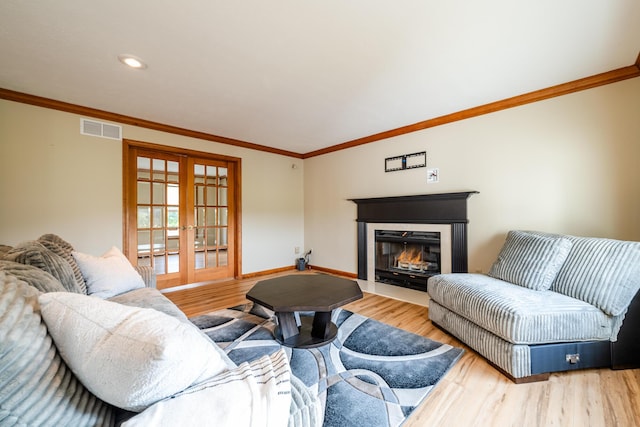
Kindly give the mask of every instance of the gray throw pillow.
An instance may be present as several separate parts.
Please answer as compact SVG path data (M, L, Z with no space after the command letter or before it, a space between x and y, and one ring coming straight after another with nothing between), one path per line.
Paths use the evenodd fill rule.
M556 278L551 289L562 294L585 301L599 308L606 313L612 316L617 316L623 314L640 288L640 242L616 240L612 239L566 236L574 243L570 254Z
M5 254L5 259L27 265L31 265L49 273L61 282L66 291L77 293L83 293L75 278L72 268L61 256L49 250L39 242L35 241L29 241L20 244Z
M43 426L114 426L114 408L101 401L91 394L75 376L64 362L55 346L41 317L37 300L39 292L25 283L0 270L0 339L0 425Z
M80 269L74 257L72 256L73 248L70 244L54 234L45 234L38 239L38 242L52 252L62 257L70 266L74 274L75 279L78 286L84 294L87 294L87 290L86 283L83 277Z
M8 245L4 245L0 244L0 259L4 258L4 255L12 249L13 249L13 247Z
M548 290L551 286L571 250L572 242L567 238L556 235L543 235L522 231L509 231L505 243L488 274L492 277L535 290Z
M75 250L73 246L69 243L60 237L55 234L48 233L50 234L45 234L39 237L38 241L42 242L43 241L54 243L63 250L69 254Z
M32 265L28 265L6 260L0 260L0 272L4 272L21 280L41 292L57 292L66 291L63 285L54 277L50 274Z

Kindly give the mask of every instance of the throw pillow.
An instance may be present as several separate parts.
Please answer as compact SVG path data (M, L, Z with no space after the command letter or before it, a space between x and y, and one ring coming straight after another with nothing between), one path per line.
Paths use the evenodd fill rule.
M72 255L73 247L67 242L55 234L46 234L38 237L38 242L51 251L62 257L71 267L77 283L83 294L87 294L86 284L78 265Z
M64 362L54 344L40 315L37 290L5 271L0 271L0 425L33 426L113 426L115 419L113 407L101 401L87 390ZM48 274L39 270L43 274Z
M0 244L0 259L4 258L5 254L9 252L13 247L8 245L4 245Z
M46 241L53 243L57 245L66 252L70 253L75 250L72 245L57 235L55 234L50 233L42 235L37 240L41 242Z
M100 257L95 256L74 251L72 254L79 266L86 283L88 294L102 298L108 298L131 290L145 287L143 279L118 248L114 246L108 251Z
M71 266L62 257L48 249L39 242L35 241L27 241L16 246L5 254L4 259L27 265L32 265L50 274L60 281L66 290L70 292L83 293L75 278Z
M226 369L226 365L213 347L213 343L202 336L195 326L180 321L156 310L126 306L85 295L58 292L43 294L38 298L43 318L56 345L65 361L88 389L101 399L118 407L133 411L139 411L156 402L212 377Z
M279 427L287 425L291 403L291 374L289 364L284 350L280 349L274 354L265 356L249 363L245 362L235 369L225 372L202 384L188 389L168 399L161 401L124 423L123 427L147 426L168 427L180 425L213 425L225 427L252 426Z
M617 316L625 313L629 305L640 288L640 242L615 240L611 239L568 236L573 242L573 248L552 286L552 290L587 302L599 308L606 313L612 316Z
M7 260L0 260L0 272L4 271L9 275L13 276L38 290L42 292L62 292L67 290L64 287L55 277L43 270L31 265L27 265Z
M535 290L548 290L551 286L567 257L572 247L572 242L568 239L561 236L551 235L543 235L521 231L509 231L505 243L489 272L489 276Z

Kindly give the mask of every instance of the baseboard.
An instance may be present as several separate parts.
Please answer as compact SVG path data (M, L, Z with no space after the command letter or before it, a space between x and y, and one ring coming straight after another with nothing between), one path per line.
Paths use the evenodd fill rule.
M293 272L297 271L296 266L288 266L279 268L244 274L238 277L232 278L221 279L217 281L208 281L188 284L162 289L161 292L166 293L193 288L214 282L218 282L222 283L237 280L253 279L276 274L288 272ZM307 271L317 271L354 279L357 278L357 274L321 267L308 265Z
M284 267L256 272L244 274L239 277L240 280L244 279L248 279L265 276L284 272L295 270L295 266L287 266L289 267Z
M308 265L309 269L318 271L331 274L350 278L355 279L357 279L357 273L353 273L341 271L313 265Z
M238 279L248 279L271 275L290 271L298 269L294 266L287 266L289 267L284 267L273 269L250 273L244 274ZM327 273L339 276L357 279L357 274L313 265L307 265L307 271L315 271Z

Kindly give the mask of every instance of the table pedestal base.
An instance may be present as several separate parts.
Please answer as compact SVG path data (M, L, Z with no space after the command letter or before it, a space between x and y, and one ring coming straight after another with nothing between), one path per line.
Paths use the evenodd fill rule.
M300 316L301 325L298 329L295 319L294 313L276 313L279 321L279 325L275 330L276 340L281 344L288 347L299 348L309 348L318 347L332 342L337 337L337 327L334 323L330 321L331 316L331 312L317 312L314 317L304 316Z

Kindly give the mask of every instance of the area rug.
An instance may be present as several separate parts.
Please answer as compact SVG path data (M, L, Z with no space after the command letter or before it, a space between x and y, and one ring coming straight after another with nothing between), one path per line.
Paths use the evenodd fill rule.
M324 427L350 426L400 426L433 389L438 382L461 357L463 350L425 338L343 309L335 309L331 319L338 327L338 337L330 344L310 349L294 349L283 347L289 357L292 373L302 381L314 395L318 396L324 409ZM225 351L232 361L238 364L256 359L266 354L271 354L282 346L274 339L275 317L273 312L252 303L195 317L189 319ZM313 313L301 313L302 317Z

